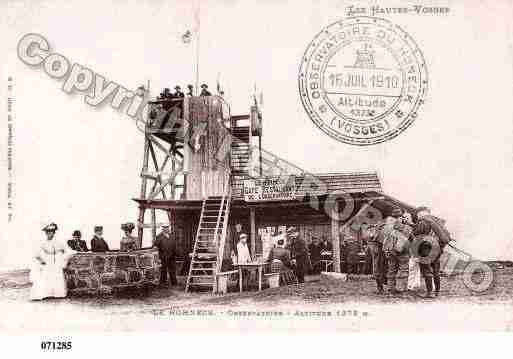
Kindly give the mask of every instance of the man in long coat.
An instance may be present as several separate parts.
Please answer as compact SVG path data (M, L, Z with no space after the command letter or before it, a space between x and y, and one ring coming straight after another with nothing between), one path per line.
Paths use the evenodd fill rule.
M314 236L312 240L312 242L309 247L310 259L313 268L312 269L312 273L318 274L321 272L322 268L320 260L321 260L321 253L323 249L323 247L319 242L319 238Z
M384 285L387 282L386 277L386 259L383 252L383 242L384 238L383 233L383 229L384 223L379 223L367 229L369 230L368 248L372 257L372 273L377 285L377 294L383 294L384 290Z
M168 285L167 276L169 274L170 285L174 286L177 285L176 270L176 245L175 240L171 238L171 234L169 229L169 225L162 225L162 232L157 235L156 239L153 246L158 249L159 255L161 262L161 268L160 285L163 286Z
M288 236L292 241L291 247L292 245L292 257L295 263L295 273L299 283L304 283L304 275L308 271L310 267L310 263L306 243L299 235L299 233L295 227L290 227L287 231Z

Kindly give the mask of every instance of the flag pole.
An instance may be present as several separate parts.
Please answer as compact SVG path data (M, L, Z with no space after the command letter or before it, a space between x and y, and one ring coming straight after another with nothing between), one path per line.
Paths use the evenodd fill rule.
M196 30L196 59L195 84L195 95L198 96L199 94L199 62L200 40L200 1L197 1L197 6L195 10Z

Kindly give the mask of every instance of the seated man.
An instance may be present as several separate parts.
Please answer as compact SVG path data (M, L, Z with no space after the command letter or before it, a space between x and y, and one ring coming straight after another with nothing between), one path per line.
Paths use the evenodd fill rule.
M81 233L79 230L75 230L72 235L72 239L67 241L68 246L73 250L79 252L87 252L88 248L86 242L83 240L81 240Z

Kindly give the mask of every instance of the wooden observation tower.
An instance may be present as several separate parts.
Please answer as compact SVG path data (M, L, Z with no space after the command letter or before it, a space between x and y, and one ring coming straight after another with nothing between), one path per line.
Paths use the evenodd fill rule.
M174 98L170 97L150 101L145 128L144 152L141 175L141 187L139 199L138 238L139 246L143 245L146 230L151 230L152 243L155 240L158 226L169 223L172 237L176 238L177 222L191 221L186 212L175 210L200 203L201 209L195 232L190 269L185 290L193 286L206 286L216 290L216 274L221 269L232 197L232 185L243 180L249 173L252 159L251 138L257 135L261 140L262 128L262 117L257 105L252 106L250 115L231 116L229 106L221 96L190 96ZM147 224L147 211L149 211L151 220ZM159 222L158 217L166 219Z

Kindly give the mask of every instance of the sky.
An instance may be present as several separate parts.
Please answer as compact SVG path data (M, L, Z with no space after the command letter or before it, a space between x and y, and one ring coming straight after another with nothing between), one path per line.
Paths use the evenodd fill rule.
M341 143L320 131L307 116L299 99L297 78L300 58L311 40L322 28L345 17L348 5L367 7L371 2L321 1L201 1L199 79L214 88L219 77L234 114L248 114L254 86L263 92L263 148L311 172L378 171L385 192L410 204L429 206L434 214L445 219L460 247L483 259L511 259L513 252L513 230L509 206L513 199L513 108L511 104L513 93L513 5L507 1L468 1L435 2L451 9L446 15L383 15L412 35L422 52L427 64L429 80L426 102L413 125L393 140L375 146L357 147ZM48 41L52 50L129 89L150 81L152 95L158 95L162 88L194 83L194 45L181 42L181 35L194 27L194 3L189 1L5 1L0 5L1 23L2 109L6 109L7 76L13 77L14 116L13 171L14 179L13 220L7 223L7 123L4 110L0 127L0 188L0 223L4 229L0 233L0 268L19 268L27 265L35 245L42 238L41 225L52 220L60 225L59 237L66 240L74 229L81 229L85 239L90 240L94 225L104 225L106 242L116 248L121 237L120 222L136 221L137 207L132 200L139 192L143 137L129 116L106 105L92 107L84 102L84 93L67 94L61 90L63 82L47 75L41 67L29 67L16 56L17 42L27 33L42 34ZM393 1L389 5L412 5L406 1Z

